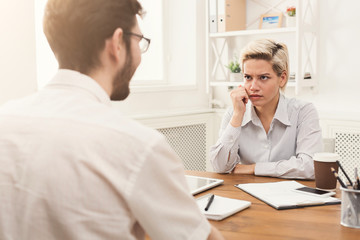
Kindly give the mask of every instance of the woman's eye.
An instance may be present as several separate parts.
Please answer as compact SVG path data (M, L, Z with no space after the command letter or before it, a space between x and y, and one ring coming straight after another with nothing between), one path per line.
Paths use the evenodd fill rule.
M266 80L270 78L267 76L261 76L260 79L262 80Z
M252 78L249 76L245 75L244 78L246 80L250 80Z

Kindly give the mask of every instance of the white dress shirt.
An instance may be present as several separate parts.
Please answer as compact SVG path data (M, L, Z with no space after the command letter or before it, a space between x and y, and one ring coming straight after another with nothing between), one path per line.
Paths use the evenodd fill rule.
M294 99L288 99L280 94L278 105L268 133L267 134L251 103L247 104L247 108L241 126L236 128L229 123L234 110L230 107L224 115L220 132L220 137L216 144L210 149L210 157L213 167L216 172L224 173L231 172L237 164L255 164L255 175L289 178L297 178L314 179L314 170L312 157L314 153L322 151L322 135L317 112L313 104L307 103Z
M44 89L29 97L6 104L0 111L0 240L24 240L119 239L144 239L145 232L153 239L206 239L210 232L210 225L199 209L191 194L184 177L184 170L180 159L169 146L161 134L121 115L118 111L111 107L111 101L105 91L92 79L87 76L71 70L60 70L54 78Z

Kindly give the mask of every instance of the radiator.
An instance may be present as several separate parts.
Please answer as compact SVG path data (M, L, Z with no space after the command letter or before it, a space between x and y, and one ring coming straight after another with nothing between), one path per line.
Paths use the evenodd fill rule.
M360 172L360 133L335 132L335 152L341 156L341 164L349 176L351 180L355 180L354 177L354 172L355 166ZM346 180L345 176L339 168L340 175L341 178L345 181Z
M206 171L207 146L206 145L206 124L194 124L196 125L181 126L177 127L163 128L157 129L166 137L168 142L178 155L179 155L183 162L185 169L188 170Z
M214 118L213 112L204 111L206 112L194 113L172 114L166 115L141 117L136 119L144 124L161 132L166 138L169 144L180 157L186 170L205 171L213 171L208 156L210 147L213 143L214 134Z

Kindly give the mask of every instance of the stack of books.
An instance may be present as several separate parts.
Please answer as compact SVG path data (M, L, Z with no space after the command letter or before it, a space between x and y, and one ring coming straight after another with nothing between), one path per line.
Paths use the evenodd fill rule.
M295 73L293 72L291 72L289 77L289 81L295 81ZM304 77L304 79L311 79L311 75L310 72L305 72Z

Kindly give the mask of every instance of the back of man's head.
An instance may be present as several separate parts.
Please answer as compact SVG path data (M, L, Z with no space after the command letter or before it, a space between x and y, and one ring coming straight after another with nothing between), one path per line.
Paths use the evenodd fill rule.
M105 40L113 35L116 28L121 28L125 32L129 32L136 25L136 14L142 15L142 8L138 0L48 0L45 11L44 20L44 31L53 52L59 63L59 68L76 70L84 74L88 74L93 69L100 66L99 54L103 49L105 45ZM124 35L124 40L127 52L129 52L130 46L130 40L128 35Z

